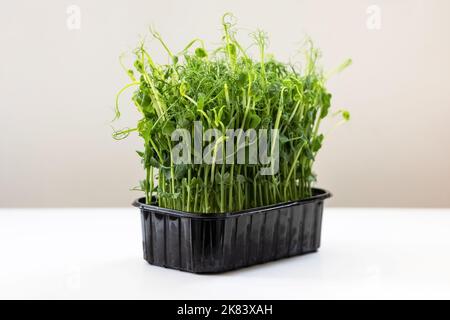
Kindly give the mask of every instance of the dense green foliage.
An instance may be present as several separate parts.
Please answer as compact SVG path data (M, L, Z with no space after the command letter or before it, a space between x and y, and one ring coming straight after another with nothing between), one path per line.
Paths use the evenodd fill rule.
M207 51L202 41L197 39L188 44L186 48L177 54L171 52L158 33L152 32L153 36L160 42L170 58L170 64L156 64L142 44L135 52L134 70L126 70L132 82L125 86L116 97L116 117L120 116L118 102L120 94L129 88L136 88L132 99L142 117L135 128L114 132L115 139L121 139L136 130L144 141L144 150L138 152L146 171L146 177L139 187L145 192L147 203L155 195L159 206L197 213L228 212L300 199L311 195L311 185L316 180L312 168L316 154L321 147L324 137L319 131L321 120L330 114L331 95L325 87L326 77L317 65L319 53L309 41L305 53L305 60L302 68L295 68L291 65L280 62L266 54L266 35L260 31L252 34L259 53L257 59L252 58L236 39L230 14L226 14L223 19L224 34L221 46L213 51ZM176 142L171 141L171 134L175 128L185 128L193 132L193 121L201 121L204 128L215 128L224 133L226 129L271 128L279 129L279 171L273 175L259 175L261 164L194 164L174 165L170 152ZM346 121L350 117L347 111L337 111ZM349 59L338 70L342 69L349 64Z

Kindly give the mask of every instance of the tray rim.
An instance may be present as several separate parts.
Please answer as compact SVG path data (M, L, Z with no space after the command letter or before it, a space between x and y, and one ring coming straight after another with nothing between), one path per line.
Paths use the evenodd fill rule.
M303 199L279 203L267 206L252 208L234 212L216 213L199 213L182 211L173 209L163 208L153 204L145 204L145 197L137 198L132 204L132 205L141 209L141 213L152 212L177 217L181 217L195 219L208 220L227 219L245 215L249 215L272 211L310 203L322 201L328 198L332 197L332 193L325 189L317 188L312 188L313 196Z

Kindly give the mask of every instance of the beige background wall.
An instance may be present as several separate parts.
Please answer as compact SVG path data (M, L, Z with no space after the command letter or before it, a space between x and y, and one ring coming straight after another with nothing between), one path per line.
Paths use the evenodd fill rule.
M270 51L285 60L293 57L304 35L311 36L324 53L323 65L327 68L335 66L348 57L354 58L352 67L329 82L336 108L344 107L352 111L352 122L332 132L321 153L316 167L319 177L319 185L332 190L335 196L329 204L337 206L414 206L450 207L450 2L445 0L366 0L318 1L280 0L276 1L244 0L131 0L124 1L53 0L35 1L14 0L0 4L0 207L30 206L127 206L138 194L128 191L142 175L139 161L134 153L140 142L137 136L119 143L111 139L110 123L115 93L127 80L118 64L119 53L131 51L150 24L154 25L172 47L178 50L193 37L202 37L210 44L216 42L220 33L220 16L230 10L238 17L243 36L256 27L265 28L271 39ZM68 6L73 4L81 8L81 30L69 30L66 25ZM367 27L367 7L377 5L381 10L381 30L372 30ZM119 125L124 126L137 119L131 107Z

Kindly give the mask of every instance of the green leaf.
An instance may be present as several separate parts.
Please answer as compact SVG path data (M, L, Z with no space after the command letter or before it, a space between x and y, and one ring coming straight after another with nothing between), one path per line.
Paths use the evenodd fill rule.
M140 180L140 189L143 191L147 190L148 186L148 185L146 180Z
M261 123L261 119L256 113L252 113L250 116L249 121L249 128L257 128L260 123Z
M331 105L331 99L332 95L328 93L326 93L322 95L322 104L321 109L320 118L325 118L328 114L329 109Z
M318 181L317 180L316 175L313 173L311 173L311 174L307 176L307 181L311 183Z
M204 108L205 102L205 95L203 93L199 93L197 103L197 108L201 110L205 109Z
M280 144L283 144L289 141L289 138L287 137L283 134L282 133L279 137L279 140Z
M134 66L138 72L142 73L144 72L144 68L142 62L140 60L136 60L134 63Z
M160 162L153 157L151 157L148 159L148 163L145 163L149 165L147 167L151 166L157 168L164 167L159 163Z
M171 121L167 121L164 125L162 131L163 134L169 136L173 133L172 132L176 129L176 127L175 123Z
M180 179L185 176L188 168L189 167L185 164L177 164L176 166L175 164L174 174L175 172L175 177L176 179Z
M304 149L305 153L305 154L308 160L313 161L315 160L315 157L311 149L310 148L306 148Z
M136 152L142 159L144 156L144 152L136 150Z
M236 63L237 57L236 50L236 46L232 43L231 43L226 46L229 57L232 65L235 65Z
M244 183L247 182L247 179L245 178L246 177L240 174L239 173L236 177L236 182L240 183Z
M342 116L345 121L349 121L350 119L350 115L349 111L345 110L342 111Z
M312 152L316 153L322 146L322 143L324 138L323 134L321 134L316 137L315 138L312 142L312 147L311 145Z
M204 58L207 57L207 53L204 48L198 47L195 51L195 55L200 58Z

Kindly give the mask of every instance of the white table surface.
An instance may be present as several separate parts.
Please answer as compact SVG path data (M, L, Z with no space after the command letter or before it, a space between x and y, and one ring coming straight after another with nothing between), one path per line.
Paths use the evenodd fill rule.
M217 275L198 275L152 266L146 263L142 257L140 218L137 209L0 209L0 299L170 299L337 299L358 298L362 299L425 298L450 298L450 209L361 209L325 208L322 237L322 246L318 253L287 259Z

